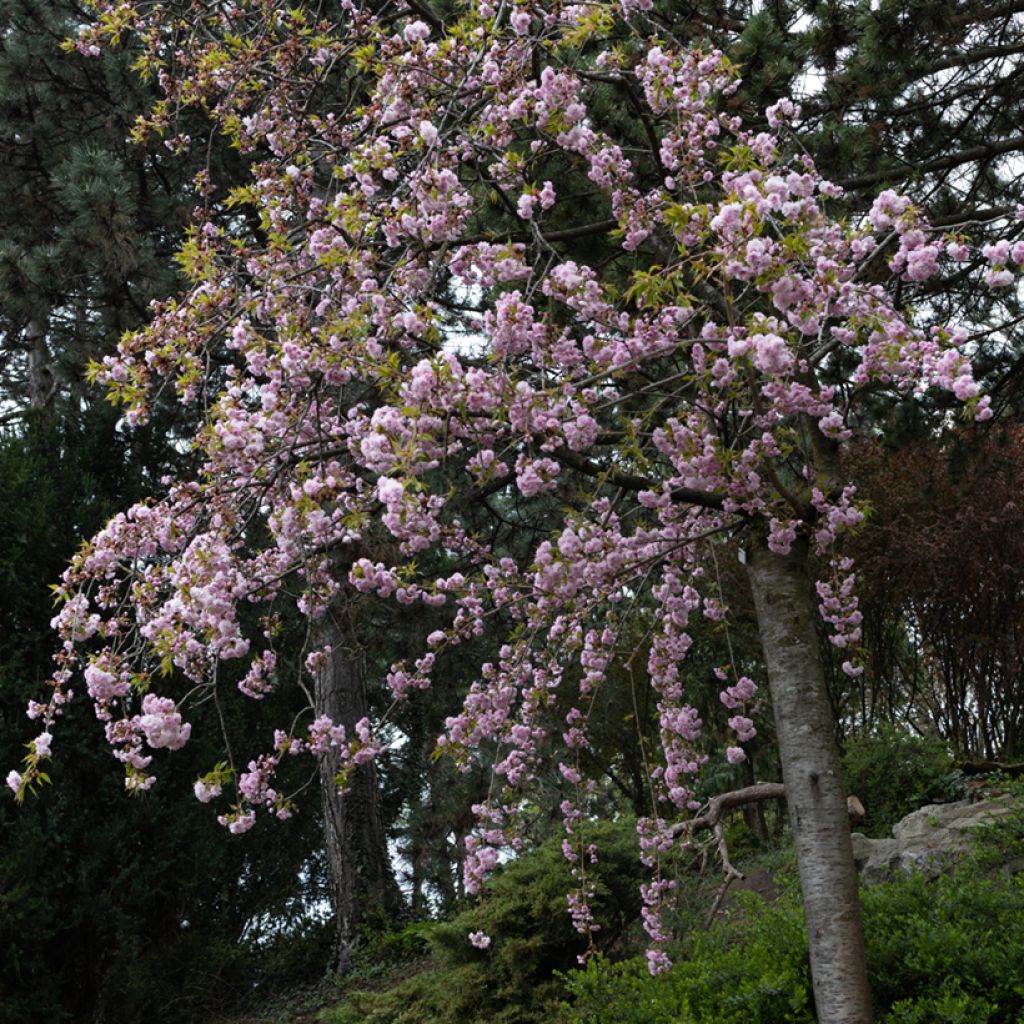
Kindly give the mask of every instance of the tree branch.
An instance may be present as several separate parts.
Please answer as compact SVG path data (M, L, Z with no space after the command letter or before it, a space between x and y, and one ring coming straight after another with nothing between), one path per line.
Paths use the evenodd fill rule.
M527 244L534 240L534 235L518 232L484 232L477 235L466 236L455 240L431 242L423 246L424 251L435 251L443 246L454 247L477 244L484 242L492 244ZM619 226L616 219L609 219L554 231L545 231L538 229L542 239L549 243L605 234Z
M2 414L0 414L0 425L3 425L18 419L27 418L29 414L28 410L17 408Z
M723 881L706 916L704 924L705 929L709 928L719 910L729 888L733 881L741 881L745 879L745 875L734 867L730 859L723 825L719 820L713 828L718 854L724 873Z
M930 74L953 67L966 65L981 61L1017 54L1024 52L1024 44L1020 43L997 45L985 47L980 47L974 50L958 53L954 53L927 64L924 70L925 74Z
M638 475L603 467L577 453L565 448L561 448L551 452L552 457L561 464L594 478L602 477L609 483L628 491L657 490L658 482ZM715 493L692 488L680 487L671 492L674 500L721 511L724 504L724 496Z
M977 775L997 772L1009 776L1024 776L1024 763L1007 763L995 761L978 761L964 760L954 762L954 767L967 775Z
M916 165L908 162L904 169L895 168L867 173L838 182L845 190L855 190L880 183L930 172L951 169L974 161L987 159L1007 153L1024 150L1024 135L1019 135L999 141L972 147Z
M728 811L753 803L769 800L778 800L786 798L784 783L757 783L757 784L721 794L710 799L707 804L707 810L701 815L687 821L680 822L673 826L671 832L673 839L687 833L692 836L698 832L716 828ZM852 821L857 822L863 819L864 811L862 804L856 796L849 796L847 800L848 813Z
M783 783L757 783L757 784L715 796L709 800L704 814L690 820L678 823L672 829L672 837L677 838L685 833L692 835L698 832L715 828L727 811L752 803L775 799L783 799L785 795L785 788Z

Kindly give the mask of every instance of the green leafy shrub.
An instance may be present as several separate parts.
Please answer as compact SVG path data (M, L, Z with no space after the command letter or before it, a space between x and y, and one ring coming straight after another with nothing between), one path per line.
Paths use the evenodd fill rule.
M1009 813L995 818L974 830L975 859L982 870L998 870L1003 873L1024 872L1024 779L998 780L998 796L989 793L989 798L997 798L1009 804L1011 808Z
M549 1019L563 992L555 973L572 968L587 944L573 929L565 902L572 880L558 840L551 842L509 864L490 881L483 899L448 922L420 928L417 935L429 948L430 966L382 991L352 993L323 1018L333 1024L492 1024L520 1024ZM587 837L598 845L599 859L594 869L598 894L591 904L601 928L595 940L604 951L613 948L639 913L638 887L641 877L635 832L632 822L595 824ZM480 950L470 944L468 934L480 930L492 939L489 949Z
M982 863L969 861L954 874L929 882L919 876L903 878L863 892L862 899L872 991L880 1024L1020 1024L1024 1019L1024 875L987 877ZM673 969L653 979L640 959L618 964L596 961L566 979L570 1001L563 1009L559 1024L805 1024L814 1021L800 900L791 891L769 905L752 896L733 905L738 909L710 932L691 935L675 953ZM997 840L992 834L986 841L990 848Z
M418 925L414 934L382 939L380 949L423 961L424 943L430 952L430 966L380 991L353 993L325 1018L335 1024L534 1024L814 1024L814 1016L804 922L797 889L784 885L777 901L769 903L750 893L736 895L727 914L709 932L695 927L672 950L675 967L652 979L641 956L614 963L624 944L618 940L636 912L637 866L630 826L602 826L598 913L606 931L599 933L607 956L599 956L578 970L573 961L581 946L567 919L564 900L569 877L556 842L511 863L493 880L483 901L446 924ZM1007 867L1024 846L1024 810L979 831L980 856L932 882L916 876L900 878L862 893L869 971L879 1024L1020 1024L1024 1019L1024 875L1012 875ZM475 950L466 939L476 929L493 937L490 951Z
M884 836L902 818L923 805L961 799L967 795L963 776L953 768L953 755L941 740L911 735L889 725L881 725L872 733L854 738L846 746L842 762L847 791L859 797L865 807L866 815L863 830L869 836Z
M429 934L437 925L427 921L416 921L397 931L373 931L364 929L359 946L353 956L353 964L356 970L368 972L380 967L392 967L425 957L429 951Z
M953 981L938 996L899 1001L893 1005L892 1012L879 1024L987 1024L994 1019L992 1015L997 1009L995 1005L980 997L963 993Z
M865 891L862 898L866 926L868 955L874 995L880 1007L893 1007L892 1021L959 1020L962 1012L964 1022L990 1021L994 1024L1017 1024L1024 1009L1024 880L1020 878L985 878L972 863L953 874L928 883L918 875ZM926 1015L923 1008L939 999L952 1016ZM922 1008L920 1017L911 1015L915 1005Z
M736 900L731 918L710 932L694 932L674 955L675 966L667 973L651 978L644 961L636 959L618 965L596 960L567 978L572 1004L564 1009L563 1024L812 1024L813 1018L803 915L792 900L768 905L752 894L744 894Z

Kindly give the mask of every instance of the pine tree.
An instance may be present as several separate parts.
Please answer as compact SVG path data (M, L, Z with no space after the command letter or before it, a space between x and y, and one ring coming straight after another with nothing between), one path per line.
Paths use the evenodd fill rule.
M158 147L136 147L126 141L136 116L147 105L149 92L130 71L131 55L108 53L96 58L65 52L62 44L79 19L74 5L44 0L5 0L0 9L0 195L5 213L0 229L0 348L3 354L2 388L9 420L32 408L41 419L52 420L54 401L75 386L81 398L81 372L87 360L109 349L120 333L144 320L150 299L175 288L176 276L171 258L186 222L188 208L182 173Z
M150 300L171 294L181 285L173 258L198 198L189 180L207 160L234 160L226 146L200 147L187 159L172 155L158 139L144 145L128 141L135 118L152 100L152 90L131 71L132 52L86 56L62 45L82 19L77 5L56 0L4 0L0 7L0 362L0 462L5 490L0 505L0 747L5 763L16 764L24 754L24 705L48 672L53 650L51 586L80 542L123 504L159 487L159 476L181 466L187 455L173 443L188 415L163 407L149 430L126 433L102 393L84 380L85 363L113 351L121 333L145 321ZM35 1018L89 1020L96 1012L128 1021L148 1019L153 1001L166 1003L165 1019L188 1019L195 1006L229 1000L250 989L252 970L234 944L263 915L300 921L304 901L324 901L323 868L317 856L319 812L314 800L287 833L225 847L220 830L193 800L192 781L209 759L173 770L164 806L145 800L125 806L117 763L90 753L99 724L88 714L69 719L69 760L55 772L51 797L17 811L4 801L0 875L0 1022ZM236 716L225 724L235 740L251 726ZM144 839L162 852L156 859L140 843ZM155 946L142 939L147 932L161 936ZM213 726L218 716L212 704L205 712ZM180 807L185 826L168 811Z

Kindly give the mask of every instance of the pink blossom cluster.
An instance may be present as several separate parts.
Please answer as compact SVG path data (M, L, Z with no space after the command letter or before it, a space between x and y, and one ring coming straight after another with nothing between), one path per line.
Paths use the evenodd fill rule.
M862 637L863 615L859 608L859 600L855 592L856 576L852 571L853 563L850 558L833 558L830 566L832 575L830 579L816 581L817 594L821 600L819 607L822 618L833 628L829 639L834 646L851 652L851 658L843 662L842 669L848 676L856 677L862 674L864 668L857 664L856 653Z
M562 814L577 884L570 906L576 926L592 930L585 821L598 783L584 769L598 695L625 679L652 689L658 737L649 757L653 806L638 835L652 877L643 894L653 970L665 968L663 910L674 888L660 866L674 843L672 820L694 809L694 781L709 755L686 664L694 612L727 625L728 610L705 573L721 538L742 532L777 558L800 558L810 548L830 569L816 587L834 645L854 651L862 622L843 542L864 516L834 454L855 431L864 394L948 391L976 421L994 414L973 375L969 332L915 320L875 273L887 252L890 272L911 290L965 257L966 240L938 236L908 197L883 191L859 225L831 213L840 194L788 140L800 110L786 98L767 111L767 131L749 131L724 101L739 85L722 53L663 39L647 0L623 0L605 10L628 45L597 51L592 70L576 62L579 9L470 2L448 33L411 12L382 19L354 2L314 40L288 5L269 0L275 28L249 40L243 54L219 44L238 29L225 7L198 8L168 62L166 10L125 0L118 14L82 31L84 53L135 32L167 98L139 128L187 145L172 113L190 106L252 158L250 180L232 196L250 215L217 219L211 206L199 208L182 261L189 284L92 371L132 424L146 421L151 393L168 385L201 423L192 442L200 470L110 521L66 570L55 626L62 641L48 699L30 708L49 737L79 674L134 790L152 785L150 749L176 749L190 737L182 679L197 700L213 690L223 662L241 662L239 691L257 700L284 680L273 649L276 606L288 601L315 626L335 605L380 600L431 610L433 625L421 655L392 663L384 680L399 703L427 687L450 649L492 632L495 652L473 668L463 708L449 716L440 745L458 759L491 758L496 784L467 843L466 888L475 893L516 837L516 814L551 764L572 795ZM198 799L215 800L233 777L238 801L220 820L234 833L251 828L260 807L283 817L292 806L277 773L285 756L338 757L340 783L383 749L375 722L346 728L309 710L242 771L215 770L195 784ZM721 694L736 741L725 754L735 764L757 729L754 683L742 676ZM634 98L649 144L618 138L602 111L609 85ZM992 288L1015 281L1024 246L1004 239L982 250ZM359 76L360 104L326 112L311 101L336 74ZM516 557L478 531L472 517L487 507L517 532ZM25 769L7 778L23 794L51 748L37 740ZM332 650L310 650L307 672L327 671ZM264 18L267 4L238 0L237 9Z
M758 690L756 685L748 676L740 676L734 684L726 687L720 692L719 697L723 705L731 711L745 711L749 709L751 714L756 714L760 707L753 701ZM757 731L753 720L746 714L738 714L728 718L728 726L734 732L739 743L746 743L755 736ZM746 758L746 753L741 746L729 745L725 752L729 764L742 763ZM715 670L716 677L723 682L729 678L727 669L720 668Z

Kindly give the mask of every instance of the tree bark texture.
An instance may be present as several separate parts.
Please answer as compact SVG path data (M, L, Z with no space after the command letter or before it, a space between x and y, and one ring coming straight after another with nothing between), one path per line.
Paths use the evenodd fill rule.
M27 353L29 405L41 422L48 424L52 417L52 405L55 388L55 381L51 363L51 358L46 339L45 320L33 319L29 323L24 333L24 339Z
M866 966L863 934L847 810L832 719L815 626L816 609L809 576L807 544L798 541L789 555L778 555L759 544L749 557L748 568L767 668L784 783L806 913L814 997L820 1024L870 1024L873 1018Z
M332 751L321 759L320 768L325 834L325 848L335 925L336 942L331 969L345 971L361 924L392 920L399 912L403 902L393 874L381 812L376 768L372 762L354 769L347 788L341 793L334 779L339 767L338 755ZM361 651L352 650L342 624L329 614L316 626L315 647L331 646L331 653L315 676L316 715L326 715L353 735L355 724L367 714L365 659Z

